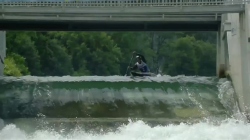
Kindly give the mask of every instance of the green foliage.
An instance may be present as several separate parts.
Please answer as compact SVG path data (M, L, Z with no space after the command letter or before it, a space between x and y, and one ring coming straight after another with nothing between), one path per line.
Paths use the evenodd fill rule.
M76 76L91 75L98 75L102 76L113 75L124 75L129 64L133 51L137 51L145 56L151 71L157 73L161 70L164 74L173 75L177 75L181 74L190 75L201 75L208 76L215 75L215 56L216 50L215 46L216 40L216 33L210 32L206 33L202 32L197 33L191 32L114 32L104 33L106 32L7 32L7 57L5 61L6 65L5 74L18 76L23 75L54 76L72 75ZM135 63L133 60L132 65Z
M18 54L12 53L10 54L9 54L8 58L10 58L11 62L13 59L13 63L17 66L16 67L20 72L22 75L30 75L30 73L27 66L25 59L25 58Z
M22 75L15 62L13 58L11 57L6 57L5 62L4 75L11 76L16 76L17 77Z
M196 57L194 57L195 55L195 38L191 37L184 37L170 43L169 42L170 53L169 54L167 63L165 63L163 71L171 75L185 74L188 75L196 75L198 71L198 66Z
M55 75L60 76L67 75L71 75L73 72L71 60L71 56L66 52L66 48L60 47L62 46L60 42L56 39L54 39L47 35L43 35L41 34L38 39L40 43L36 45L37 47L38 52L41 58L40 63L41 67L42 75Z
M12 53L6 57L5 62L4 74L10 76L16 76L29 75L30 73L27 66L26 67L26 63L25 58L17 54L13 53Z
M109 75L120 74L119 69L121 54L120 48L119 48L108 34L103 32L99 33L98 32L86 33L78 33L70 32L58 34L54 32L54 33L50 34L55 37L59 40L64 40L61 46L67 50L65 50L72 58L72 63L74 71L74 75Z
M197 40L192 36L188 36L177 39L171 42L167 43L165 47L162 47L160 55L164 56L165 55L166 60L163 67L163 71L164 73L168 73L170 75L178 75L182 74L189 75L204 75L208 76L215 75L215 56L216 52L215 50L215 46L209 43L207 43L203 41Z

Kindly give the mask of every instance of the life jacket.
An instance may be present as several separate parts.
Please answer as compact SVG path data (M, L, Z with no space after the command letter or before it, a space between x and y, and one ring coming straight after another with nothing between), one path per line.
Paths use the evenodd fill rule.
M140 64L137 62L136 64L138 68L141 72L150 72L149 68L148 68L147 64L142 61L141 60L141 64Z

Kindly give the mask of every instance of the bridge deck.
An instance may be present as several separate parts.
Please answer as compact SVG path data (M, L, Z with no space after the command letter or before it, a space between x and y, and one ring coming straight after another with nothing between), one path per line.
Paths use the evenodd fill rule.
M140 0L89 0L69 1L67 2L58 0L56 1L42 0L34 2L30 0L22 0L22 2L12 2L16 0L9 0L6 2L0 2L0 29L3 30L87 30L91 31L102 30L136 30L140 31L163 30L217 30L220 23L221 14L226 13L244 12L244 4L250 0L235 0L231 1L225 0L147 0L143 2Z

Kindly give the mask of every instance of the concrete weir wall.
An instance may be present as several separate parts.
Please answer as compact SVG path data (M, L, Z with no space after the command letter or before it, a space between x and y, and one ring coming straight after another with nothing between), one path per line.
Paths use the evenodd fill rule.
M245 12L240 13L236 13L224 14L220 34L220 42L217 46L217 57L218 55L217 64L218 68L217 70L217 74L222 77L225 76L222 74L228 74L232 80L236 94L237 94L240 110L244 113L249 117L250 115L250 5L245 5ZM224 73L220 71L226 72Z
M0 58L1 56L0 60L1 59L4 61L4 60L6 56L6 32L4 31L0 31ZM0 76L3 76L4 70L4 64L0 61Z

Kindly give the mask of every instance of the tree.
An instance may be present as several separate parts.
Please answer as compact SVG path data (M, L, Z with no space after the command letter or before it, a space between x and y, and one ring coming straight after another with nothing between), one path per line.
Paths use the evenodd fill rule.
M66 49L62 47L62 44L56 39L52 39L53 37L47 34L39 34L38 37L36 44L41 60L41 69L43 74L41 75L60 76L67 75L71 75L73 74L73 70L71 60L71 56L68 54L67 53Z
M211 76L217 75L216 74L216 46L213 44L205 42L199 40L198 42L197 40L196 48L198 48L201 50L197 51L196 55L198 59L199 71L198 75Z
M165 73L171 75L177 75L181 74L190 75L206 75L208 76L215 75L215 55L216 51L215 47L216 33L172 32L107 32L109 33L101 32L7 32L7 56L11 57L8 61L16 65L22 75L28 75L53 76L72 75L78 76L87 75L95 75L104 76L125 74L134 50L146 56L146 59L151 71L157 73L159 69ZM132 65L135 63L132 60Z
M14 64L16 68L20 71L21 75L30 75L30 73L26 63L25 58L18 54L12 53L11 52L8 56L9 60L10 60L9 62L13 63L13 66Z
M215 56L214 58L215 52L215 46L209 43L204 42L202 41L198 41L192 36L186 36L166 44L164 45L166 46L161 49L161 56L164 56L166 60L163 68L163 72L168 74L171 75L177 75L181 74L190 75L199 75L210 76L215 74Z
M164 66L164 72L171 75L177 75L181 74L190 75L196 75L198 72L198 67L194 49L195 38L187 36L188 37L181 38L168 44L171 53L168 53L169 56L167 62Z
M121 50L117 46L110 36L103 32L104 33L95 33L95 32L90 34L86 33L83 33L83 41L86 45L89 51L89 53L87 57L87 68L91 71L93 75L109 75L120 74L120 66L119 64L121 56Z
M32 40L31 36L35 36L35 32L7 32L6 38L7 38L6 42L7 48L7 56L11 54L12 53L18 54L23 57L24 57L28 67L31 74L32 75L40 75L41 73L40 69L41 67L40 62L40 58L37 50L34 44L34 40Z
M18 77L21 76L21 73L17 67L13 58L9 57L6 57L5 62L4 75L10 76L14 76Z
M73 67L75 72L74 75L110 75L119 74L120 72L120 65L119 65L121 57L121 52L120 48L118 48L116 44L108 34L104 32L99 33L97 32L85 33L87 32L71 32L56 34L58 33L52 32L53 36L58 39L62 41L63 47L64 45L67 50L67 51L72 57L72 61Z

